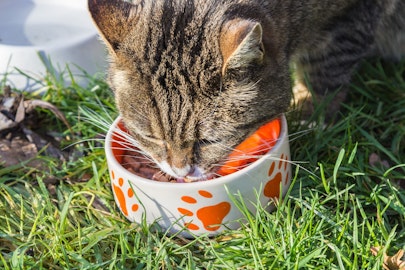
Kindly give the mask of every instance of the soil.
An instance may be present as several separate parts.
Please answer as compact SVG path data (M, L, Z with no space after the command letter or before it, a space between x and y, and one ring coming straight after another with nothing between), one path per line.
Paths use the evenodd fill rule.
M23 94L14 92L10 88L6 86L0 92L0 167L10 168L14 166L22 166L33 169L39 172L49 170L49 163L45 160L37 157L44 156L53 158L62 162L68 160L72 154L72 149L61 150L61 144L63 140L66 140L66 136L56 130L51 129L52 124L48 114L43 111L35 110L39 107L50 111L70 129L70 127L63 113L55 106L48 102L37 99L27 99Z

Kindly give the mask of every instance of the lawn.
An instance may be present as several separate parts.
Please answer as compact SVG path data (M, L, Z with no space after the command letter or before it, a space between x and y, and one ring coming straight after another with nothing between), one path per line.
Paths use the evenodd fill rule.
M97 77L88 77L89 85L84 88L74 83L66 87L56 76L49 74L43 81L42 96L35 93L25 94L25 100L39 99L55 106L68 120L70 129L49 108L37 107L13 135L30 130L49 140L44 149L39 149L38 157L9 166L0 165L0 269L383 269L384 254L391 256L405 248L405 135L405 62L389 64L375 59L365 63L355 76L348 101L337 114L339 118L332 124L325 124L324 119L327 103L316 103L314 113L309 119L302 120L300 108L293 108L287 113L294 173L291 186L285 198L274 202L276 208L271 214L259 206L254 214L241 209L245 217L239 230L226 232L214 238L202 236L195 239L185 239L175 235L167 235L154 226L131 224L120 213L113 200L103 148L103 138L107 126L94 120L98 119L110 123L117 115L112 96L105 82ZM59 149L58 155L49 154L50 145ZM2 132L2 139L12 139ZM0 85L4 92L6 79Z

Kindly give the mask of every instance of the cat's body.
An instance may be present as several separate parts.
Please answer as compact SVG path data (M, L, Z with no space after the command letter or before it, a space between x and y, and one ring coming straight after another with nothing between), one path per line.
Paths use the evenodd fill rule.
M89 9L110 51L111 59L109 82L115 93L117 106L128 128L142 150L149 154L164 171L176 177L188 177L197 179L209 176L220 166L232 149L263 124L287 111L291 92L290 63L296 63L298 77L302 79L305 73L317 93L333 90L348 83L353 70L362 58L376 54L398 58L405 55L405 1L401 0L223 0L136 0L133 5L127 2L102 0L89 0Z

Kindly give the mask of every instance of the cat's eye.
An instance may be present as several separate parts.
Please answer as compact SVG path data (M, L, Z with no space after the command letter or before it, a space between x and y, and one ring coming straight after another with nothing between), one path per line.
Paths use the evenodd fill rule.
M142 134L142 138L143 137L146 139L154 141L152 140L159 140L157 138L152 135L146 134Z
M197 141L197 144L200 146L206 146L219 143L220 141L220 139L201 139Z
M155 137L155 136L148 134L143 134L142 137L147 140L153 143L155 143L159 145L163 145L164 143L164 141L160 139Z

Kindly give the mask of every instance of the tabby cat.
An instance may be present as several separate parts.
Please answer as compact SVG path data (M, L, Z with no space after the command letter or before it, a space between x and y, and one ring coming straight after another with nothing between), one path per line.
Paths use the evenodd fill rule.
M299 79L307 75L315 92L321 94L328 90L333 90L348 83L355 68L363 57L377 54L398 59L405 54L405 0L136 0L132 3L116 0L89 0L89 10L110 53L109 83L115 94L116 104L129 131L141 149L150 156L163 171L175 177L188 177L195 180L212 176L231 150L260 126L288 110L291 97L290 65L295 62Z

